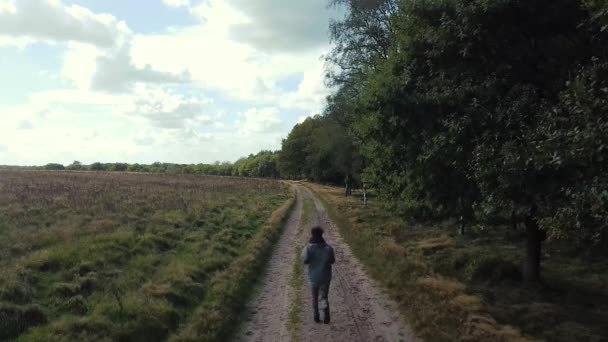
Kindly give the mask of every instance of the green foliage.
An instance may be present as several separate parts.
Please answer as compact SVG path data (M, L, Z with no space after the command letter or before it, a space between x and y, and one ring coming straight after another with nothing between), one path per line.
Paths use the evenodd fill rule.
M246 158L242 158L233 164L232 171L232 175L236 176L266 178L279 178L279 164L278 166L279 153L268 151L262 151L255 155L253 154Z
M534 221L553 238L569 239L583 246L606 246L608 223L606 152L607 102L608 10L605 1L471 1L426 0L395 3L390 1L373 2L368 8L357 2L336 1L347 5L348 13L344 20L334 24L333 38L338 43L330 61L341 67L350 64L341 74L330 74L341 87L328 101L328 112L345 124L366 161L364 178L407 215L416 218L438 218L454 216L490 221L509 216L520 222L536 207Z
M64 170L65 168L62 164L56 163L48 163L50 164L46 164L43 168L45 170L53 171Z
M350 87L360 78L364 76L366 70L373 67L377 61L388 57L393 29L392 20L399 7L399 0L356 1L352 0L329 0L330 4L347 10L347 15L341 20L335 20L330 23L330 37L334 47L330 54L325 59L333 65L339 67L339 71L329 68L327 77L330 83Z
M112 163L114 164L110 164L107 168L108 171L116 171L123 172L128 170L128 166L130 166L126 163Z
M319 126L320 118L317 116L313 118L308 118L303 122L295 125L287 137L283 140L280 158L280 162L281 172L286 178L293 179L305 178L311 174L310 167L308 163L309 150L313 143L313 137L314 133Z
M283 141L279 161L281 173L284 177L293 179L306 178L319 182L325 182L337 184L342 184L347 177L358 179L361 167L361 161L354 143L347 128L339 123L330 112L324 116L318 116L307 118L302 124L297 124Z
M542 113L540 123L532 135L536 149L534 158L538 169L549 175L550 189L539 196L542 210L541 226L550 232L553 236L571 240L581 247L596 246L608 246L608 114L608 61L601 62L597 61L590 65L579 68L578 74L561 94L560 102L551 110Z
M76 171L83 170L84 168L84 167L80 161L74 161L74 162L66 167L67 170L71 170Z
M107 170L107 166L99 162L94 162L96 163L92 163L89 167L89 170L94 171L103 171Z

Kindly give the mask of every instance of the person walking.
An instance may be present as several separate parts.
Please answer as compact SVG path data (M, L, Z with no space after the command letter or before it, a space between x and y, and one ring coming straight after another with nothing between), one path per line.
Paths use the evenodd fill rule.
M332 275L332 266L335 262L335 257L333 248L325 242L323 235L324 231L321 227L316 226L311 229L311 237L308 244L303 251L303 263L308 266L308 273L312 296L312 304L314 312L313 318L316 323L320 323L319 310L319 300L321 303L321 310L323 310L323 321L326 325L330 323L330 314L328 297L328 293Z

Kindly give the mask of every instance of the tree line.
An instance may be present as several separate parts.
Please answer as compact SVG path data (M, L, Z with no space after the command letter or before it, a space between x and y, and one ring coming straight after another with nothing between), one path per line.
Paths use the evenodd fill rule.
M67 166L60 163L50 163L43 166L20 167L10 166L0 166L0 169L22 169L56 171L95 171L118 172L133 172L156 173L190 174L245 177L268 178L280 178L280 174L278 161L279 155L278 151L263 151L241 158L234 163L228 162L217 162L210 164L183 164L155 162L151 164L127 163L108 163L96 162L86 165L79 161L75 161Z

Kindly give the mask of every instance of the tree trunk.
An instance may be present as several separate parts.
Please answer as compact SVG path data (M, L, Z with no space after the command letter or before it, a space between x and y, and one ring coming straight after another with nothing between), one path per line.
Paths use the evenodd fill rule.
M464 235L465 233L465 211L464 207L463 198L464 197L460 196L458 198L458 205L460 214L458 222L459 222L459 235Z
M349 193L350 179L350 178L347 174L345 182L345 197L348 197Z
M526 281L536 281L540 280L540 268L541 246L543 238L543 234L538 225L534 216L530 215L526 219L525 223L527 236L526 243L526 254L524 264L523 276Z
M352 195L352 188L353 184L352 180L350 176L348 176L346 177L345 192L345 197Z
M464 235L465 233L465 222L464 217L462 214L459 218L459 235Z
M511 213L511 222L512 228L513 230L517 230L517 226L518 224L516 215L515 210L512 210Z

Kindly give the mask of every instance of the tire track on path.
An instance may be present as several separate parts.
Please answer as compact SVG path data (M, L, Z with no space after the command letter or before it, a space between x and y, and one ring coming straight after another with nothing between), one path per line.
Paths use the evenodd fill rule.
M297 231L301 217L303 203L301 191L299 186L296 190L296 200L295 207L289 218L282 234L272 253L271 257L260 284L256 289L251 289L255 292L250 302L245 309L245 322L237 331L235 341L252 341L256 342L277 341L288 341L289 337L286 327L288 319L289 304L291 300L289 282L292 275L295 252L294 246L297 236Z

